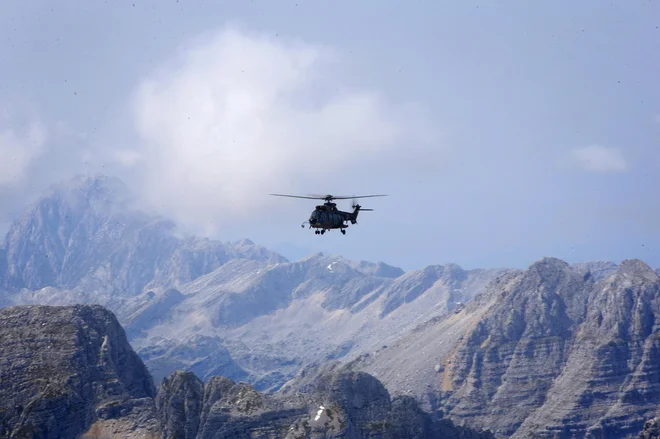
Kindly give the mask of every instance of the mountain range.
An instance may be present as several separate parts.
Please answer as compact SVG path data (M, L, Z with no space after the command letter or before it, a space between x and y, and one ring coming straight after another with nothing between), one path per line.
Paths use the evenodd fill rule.
M322 366L336 362L354 373L369 373L396 395L414 397L423 409L450 419L458 425L488 429L498 437L633 437L642 430L646 421L660 414L660 279L657 272L640 260L570 264L555 258L542 258L526 269L463 269L455 264L435 265L407 272L382 262L351 261L339 256L316 253L294 262L251 241L223 242L182 235L171 220L142 212L129 190L116 177L80 177L54 186L22 214L11 227L0 250L0 306L33 304L46 305L99 304L111 310L125 329L129 341L157 383L177 370L189 371L206 383L216 375L248 383L257 391L285 393L304 376L321 379Z
M439 419L421 410L412 397L392 397L382 383L368 374L339 368L326 368L312 386L285 393L262 394L244 382L236 382L226 377L216 376L204 383L191 372L176 371L161 381L157 388L144 364L128 343L125 331L111 312L101 306L74 305L70 306L22 306L0 309L0 395L0 438L70 438L93 439L109 438L176 439L255 439L259 438L302 439L344 438L349 439L421 439L432 437L459 439L493 439L492 434L455 426L449 419Z

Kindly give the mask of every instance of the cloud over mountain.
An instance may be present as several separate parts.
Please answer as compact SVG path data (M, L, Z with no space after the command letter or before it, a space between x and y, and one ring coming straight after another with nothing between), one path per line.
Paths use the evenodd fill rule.
M27 123L18 124L13 121L8 112L0 112L0 190L4 186L10 185L19 181L24 177L27 169L34 159L43 154L46 137L46 133L44 128L38 121L31 121Z
M404 159L426 163L425 155L431 153L431 133L421 111L413 105L392 103L376 91L351 88L337 82L337 75L327 73L341 67L340 55L331 48L246 31L238 27L227 27L216 33L207 34L184 47L161 69L139 84L134 97L134 119L142 145L133 151L122 151L119 161L143 168L145 196L151 203L162 208L182 223L200 226L219 222L228 217L242 218L271 205L261 196L273 190L327 190L328 183L319 180L338 177L362 166L398 162Z

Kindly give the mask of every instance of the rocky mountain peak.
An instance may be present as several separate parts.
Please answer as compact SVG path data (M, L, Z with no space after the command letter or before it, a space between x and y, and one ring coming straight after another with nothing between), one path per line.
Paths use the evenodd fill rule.
M299 262L310 261L317 261L325 258L326 257L323 252L316 252L311 254L310 254L300 259Z
M658 273L647 264L639 259L625 259L619 265L618 275L619 274L625 277L635 278L636 277L645 279L651 281L655 281L659 279Z
M238 241L238 245L245 246L252 246L256 244L251 240L246 238Z
M156 397L156 389L146 368L129 344L123 329L113 314L102 307L77 305L68 307L24 306L0 309L0 395L0 436L5 428L18 437L29 434L33 437L76 437L92 425L94 419L110 419L141 405L143 400Z
M393 392L406 394L411 389L431 407L437 407L455 422L475 428L489 428L498 437L538 437L542 438L597 437L628 438L639 433L645 421L657 415L660 402L660 387L657 380L660 362L660 278L645 264L636 260L625 261L618 267L608 263L589 263L572 266L556 258L543 258L524 270L513 270L492 280L475 300L456 315L438 317L378 351L363 355L357 363L361 369L374 374ZM654 424L649 423L645 434L654 434ZM602 270L600 276L590 275L592 268ZM419 386L410 376L423 376Z
M64 204L72 210L77 211L92 209L100 213L109 214L117 210L130 209L136 198L123 181L116 177L107 176L102 174L78 175L71 179L60 182L50 186L34 205L38 208L57 203Z
M6 275L0 277L3 287L14 292L23 288L31 290L53 287L71 290L78 288L97 291L94 303L109 304L98 296L108 295L107 301L114 301L116 297L138 296L145 287L166 289L194 279L215 269L233 258L239 258L277 262L286 262L285 258L247 240L232 244L191 237L181 237L172 221L158 216L150 215L133 208L132 195L120 179L101 175L76 177L53 186L12 225L5 239L4 250L0 256L0 268Z
M113 194L129 194L130 192L128 188L122 180L116 177L99 174L79 174L68 180L62 181L50 186L50 192L81 192L93 197L97 197L103 194L110 196Z
M528 269L528 275L536 278L545 282L556 283L566 272L570 267L568 263L560 259L553 257L545 257L533 263Z
M126 229L146 221L145 217L129 208L131 194L119 179L102 176L80 176L52 186L42 197L26 209L21 217L12 224L4 240L7 267L4 285L9 289L18 288L38 289L47 286L73 286L85 273L93 262L119 240Z

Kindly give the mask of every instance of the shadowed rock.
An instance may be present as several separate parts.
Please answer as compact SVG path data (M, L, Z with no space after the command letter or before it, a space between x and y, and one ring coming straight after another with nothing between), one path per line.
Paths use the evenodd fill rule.
M0 413L0 437L75 437L89 428L97 420L131 417L139 418L147 413L141 428L148 430L155 427L148 414L153 412L153 401L156 391L146 367L128 344L124 331L112 313L99 306L50 307L46 306L25 306L0 309Z
M637 439L660 439L660 418L656 418L646 422L643 429L637 437Z
M112 313L101 306L25 306L0 309L0 408L0 437L17 438L150 438L181 439L232 438L326 438L337 437L357 439L434 437L420 435L440 429L455 438L490 438L487 434L465 435L467 430L456 428L449 421L435 422L411 400L392 403L388 392L376 378L363 372L356 372L331 364L313 379L301 375L301 383L291 382L287 392L262 394L248 384L221 377L211 377L206 385L191 372L177 371L163 380L157 392L144 365L127 342L124 331ZM307 391L291 391L295 388Z

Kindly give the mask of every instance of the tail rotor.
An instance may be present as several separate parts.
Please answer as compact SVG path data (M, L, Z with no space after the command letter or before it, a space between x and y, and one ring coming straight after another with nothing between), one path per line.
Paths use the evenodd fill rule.
M356 208L360 211L373 211L374 209L363 208L357 203L355 198L353 198L352 203L352 209L355 210Z

